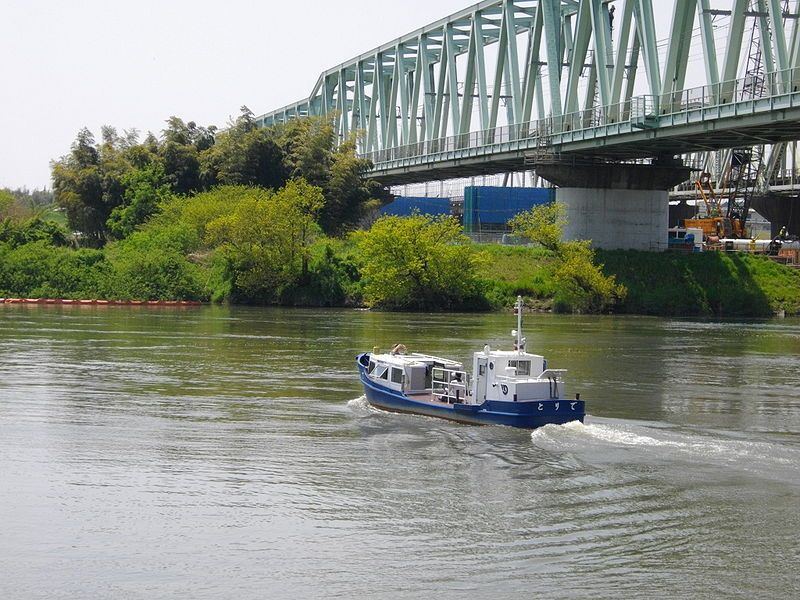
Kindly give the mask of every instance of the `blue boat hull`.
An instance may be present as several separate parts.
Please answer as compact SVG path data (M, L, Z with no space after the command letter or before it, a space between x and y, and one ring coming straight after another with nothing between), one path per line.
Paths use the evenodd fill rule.
M518 402L486 401L480 405L464 404L434 404L413 399L400 392L377 385L367 377L365 368L358 359L360 379L364 388L367 401L374 406L388 411L417 414L446 419L462 423L480 425L503 425L531 429L550 424L562 424L574 421L583 422L585 415L584 401L576 400L550 400L538 402Z

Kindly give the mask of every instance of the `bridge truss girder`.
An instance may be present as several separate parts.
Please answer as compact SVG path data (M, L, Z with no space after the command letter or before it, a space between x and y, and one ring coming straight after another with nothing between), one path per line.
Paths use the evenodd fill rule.
M730 10L711 9L710 0L675 0L666 54L660 60L651 0L485 0L321 73L308 98L258 117L258 125L267 126L310 115L327 115L332 119L341 140L357 132L359 152L367 154L438 139L478 132L484 143L491 144L497 128L556 117L590 114L602 124L629 117L633 101L641 95L650 110L668 114L683 95L696 23L706 83L720 105L734 101L743 88L735 82L742 63L742 47L747 43L748 25L755 21L761 39L763 67L769 81L789 84L800 79L800 35L797 18L790 18L786 29L782 22L787 16L781 0L729 0ZM729 19L725 40L715 37L713 19L721 15ZM798 13L800 0L790 1L789 17ZM524 127L509 127L524 134Z

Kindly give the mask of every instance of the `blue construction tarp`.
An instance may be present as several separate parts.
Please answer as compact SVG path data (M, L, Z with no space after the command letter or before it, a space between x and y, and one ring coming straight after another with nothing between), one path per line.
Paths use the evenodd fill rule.
M555 188L542 188L469 186L464 189L464 229L468 232L478 232L484 229L498 230L504 229L508 221L518 213L527 211L537 205L549 203L555 200Z
M399 216L409 216L416 211L422 214L437 215L447 215L451 214L450 203L450 198L409 197L397 196L394 201L380 208L378 213L382 216L386 215Z

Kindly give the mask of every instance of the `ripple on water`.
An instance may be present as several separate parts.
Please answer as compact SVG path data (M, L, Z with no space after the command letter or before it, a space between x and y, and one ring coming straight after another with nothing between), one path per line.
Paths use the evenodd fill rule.
M361 393L353 362L357 351L402 340L426 350L465 358L506 329L508 315L393 315L348 311L292 311L211 307L192 312L104 311L0 311L0 507L14 516L2 524L0 597L256 597L436 598L794 597L798 584L789 565L798 562L798 412L796 330L748 324L744 337L735 326L654 319L534 316L529 339L580 382L594 412L585 425L550 426L531 432L500 427L470 427L432 418L388 413L370 407ZM712 353L702 349L707 338L721 347ZM617 369L607 369L611 352Z

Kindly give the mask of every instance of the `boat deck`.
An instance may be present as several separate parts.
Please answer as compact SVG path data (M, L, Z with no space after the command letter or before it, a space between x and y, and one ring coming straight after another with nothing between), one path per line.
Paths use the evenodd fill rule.
M447 401L447 396L435 395L429 391L424 392L406 392L405 395L410 399L415 401L428 403L434 405L444 405L456 403L455 397L450 397L450 401ZM463 401L464 397L463 396L459 398L459 402Z

